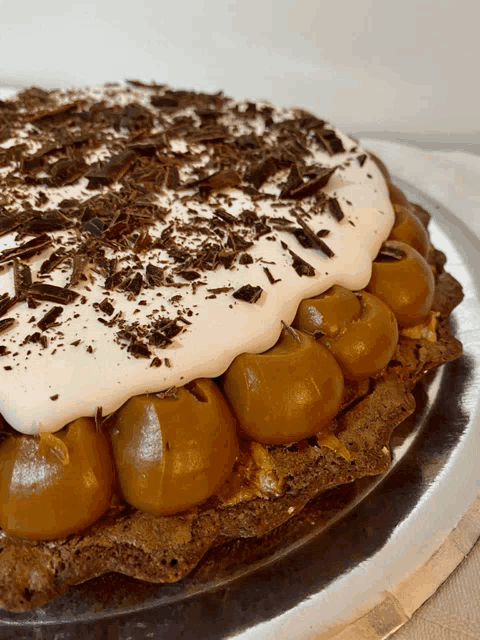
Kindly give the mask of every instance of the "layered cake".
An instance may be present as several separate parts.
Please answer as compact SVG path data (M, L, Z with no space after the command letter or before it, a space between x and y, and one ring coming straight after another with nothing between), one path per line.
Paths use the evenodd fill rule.
M71 586L112 570L151 582L175 582L188 574L211 548L233 539L263 536L300 512L309 500L333 487L387 471L390 462L389 439L394 428L416 409L411 390L427 371L459 356L462 347L449 330L449 314L462 298L460 285L444 271L445 257L429 244L428 213L394 186L383 163L328 123L300 109L278 109L267 103L236 102L220 94L207 95L130 81L126 86L64 91L27 90L0 104L0 326L1 502L0 606L17 612L47 603Z

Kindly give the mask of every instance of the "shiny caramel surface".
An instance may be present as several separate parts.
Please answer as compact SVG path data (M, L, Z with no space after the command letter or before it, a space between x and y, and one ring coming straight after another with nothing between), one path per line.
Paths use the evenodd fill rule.
M180 511L204 501L216 491L231 472L238 450L235 419L219 389L212 380L199 379L185 387L179 388L170 394L156 394L137 396L131 399L118 411L115 424L110 434L120 487L127 502L141 510L156 514L166 515Z
M275 346L261 354L243 354L237 357L224 375L222 381L223 390L233 409L243 432L256 441L266 444L282 444L294 442L319 432L324 429L336 414L340 405L344 385L342 372L334 357L325 347L303 332L284 330Z
M98 431L93 420L88 418L80 418L55 434L43 434L39 436L9 436L0 446L0 463L2 470L0 485L1 504L0 523L4 531L10 535L41 540L55 539L84 528L99 518L109 506L113 490L114 474L111 453L107 437Z
M318 340L331 351L347 379L359 379L376 375L387 365L395 350L398 338L398 328L395 316L391 309L377 297L365 291L354 293L342 287L334 286L322 295L303 301L300 305L293 325L310 333L320 332L325 334Z
M418 252L407 244L397 241L387 241L384 245L384 249L398 251L403 257L389 261L380 261L382 249L372 267L372 276L366 290L381 298L393 311L400 327L412 326L424 322L430 311L433 299L435 284L432 268Z
M395 215L395 223L388 240L397 240L405 243L411 246L424 257L427 258L430 250L430 244L428 232L420 221L410 209L398 204L394 205Z

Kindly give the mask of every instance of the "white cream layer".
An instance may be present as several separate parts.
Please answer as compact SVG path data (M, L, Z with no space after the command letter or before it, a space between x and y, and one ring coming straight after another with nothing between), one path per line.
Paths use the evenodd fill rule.
M10 353L0 358L0 412L11 426L22 433L55 432L79 416L93 416L100 406L104 416L116 410L129 398L138 394L161 391L173 385L179 386L199 377L214 377L222 374L237 355L244 352L263 352L275 343L281 331L281 322L291 323L301 300L322 293L335 283L356 291L366 286L370 278L372 261L393 226L394 216L384 178L369 157L362 168L355 158L362 152L351 139L342 135L347 152L331 156L312 147L315 161L324 166L335 166L352 159L348 167L336 172L322 191L340 202L345 218L339 223L328 213L311 217L307 222L313 230L329 229L331 233L325 240L336 255L331 260L316 250L303 248L291 234L277 231L261 238L251 252L254 264L202 273L201 282L195 293L191 284L182 288L144 289L134 301L128 301L124 294L104 291L102 278L75 286L74 290L88 298L85 305L78 301L64 307L61 326L43 332L50 339L47 350L36 344L20 347L26 335L38 330L35 324L54 304L46 301L33 311L23 302L6 314L16 320L15 326L0 336L0 345L5 345ZM171 362L171 366L150 367L151 359L135 358L115 340L116 331L101 324L97 318L110 319L93 307L92 302L101 302L106 296L129 321L145 322L155 314L174 317L180 314L192 321L167 349L151 348L152 355ZM195 205L204 216L211 216L210 211L221 206L234 216L245 210L256 210L258 215L288 216L289 209L272 207L273 200L255 204L240 191L230 190L231 201L228 205L221 196L212 196L208 204ZM74 186L50 190L48 208L65 198L92 197L84 179ZM167 191L158 198L159 205L171 209L171 215L187 221L190 214L175 192ZM246 284L259 285L264 291L255 305L232 298L233 291ZM299 277L293 268L291 254L281 246L280 240L315 268L315 277ZM6 267L0 274L0 293L14 294L12 267ZM70 271L56 269L46 283L67 286ZM51 254L51 249L29 261L34 281L41 263ZM15 233L0 238L0 251L16 246ZM263 192L278 193L279 176L264 186ZM143 261L158 263L168 258L158 250ZM134 90L128 97L149 104L144 91ZM230 292L219 294L212 300L207 289L233 287ZM274 119L291 117L291 111L275 110ZM264 271L265 265L279 282L270 284ZM315 198L310 198L299 203L307 213ZM164 226L159 226L149 233L158 236ZM183 295L180 302L170 301L177 294ZM32 203L39 189L31 188ZM192 317L185 315L192 308ZM276 241L268 240L274 234Z

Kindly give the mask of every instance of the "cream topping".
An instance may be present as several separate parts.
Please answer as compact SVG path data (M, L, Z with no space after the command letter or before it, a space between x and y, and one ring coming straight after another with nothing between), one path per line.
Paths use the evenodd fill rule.
M41 330L37 324L56 303L42 300L33 309L25 299L12 306L3 317L16 321L0 335L0 413L13 428L25 434L56 431L79 416L94 416L99 406L104 416L118 409L127 399L137 394L158 392L200 377L219 377L240 352L263 352L277 342L283 322L290 324L301 300L322 293L335 283L356 291L368 285L372 261L393 227L394 215L384 178L370 158L358 159L364 153L353 140L328 125L342 143L345 151L331 155L309 135L308 167L338 167L319 193L300 200L279 198L289 168L277 170L258 190L269 198L257 198L244 189L245 180L235 188L226 188L202 198L195 197L196 188L174 189L165 186L149 197L162 213L148 228L150 246L147 252L135 253L131 245L119 249L103 245L105 260L117 259L118 265L143 275L143 286L138 294L105 289L105 279L94 262L84 268L84 279L71 286L72 262L70 253L60 266L44 277L40 272L41 265L59 247L74 253L85 239L76 228L47 232L54 242L39 254L24 261L30 268L33 281L67 288L79 294L73 302L64 305L56 323ZM243 266L236 258L228 269L221 265L213 270L198 269L198 278L192 281L178 274L178 262L156 240L164 239L167 226L177 246L195 252L201 251L207 237L228 249L229 224L215 213L219 209L238 220L247 210L267 219L270 229L245 251L254 261ZM88 178L82 177L69 186L47 187L14 183L6 177L19 175L19 165L15 160L0 169L0 202L11 215L31 205L36 210L54 211L67 198L81 203L107 191L120 194L122 179L108 187L87 190ZM103 99L107 105L138 103L157 113L150 103L152 89L134 88L55 93L58 105L79 99L86 108ZM261 116L245 121L236 114L249 106L227 100L217 121L236 135L261 134L273 147L281 142L277 130L269 130ZM196 170L211 166L213 149L204 143L188 143L181 136L168 138L168 154L174 158L190 153L189 162L178 169L182 186L197 175ZM164 349L145 339L148 357L133 353L130 328L148 327L149 332L158 318L176 319L179 332ZM315 234L322 229L331 232L323 238L335 255L329 258L317 248L304 248L293 234L270 222L281 217L297 228L299 216ZM34 125L28 124L0 145L0 152L23 142L30 157L43 147ZM0 263L0 295L16 296L13 263ZM165 270L173 286L148 286L146 268L149 263ZM15 230L0 237L0 254L34 238L30 235L20 238ZM84 160L90 165L111 156L111 143L84 151ZM233 297L233 293L246 284L263 289L255 304ZM292 266L292 251L316 270L314 276L300 276ZM345 216L340 222L324 204L325 198L336 198ZM277 124L299 115L297 111L273 109L272 121ZM168 112L152 127L149 136L163 132L170 122ZM127 132L124 127L109 131L113 141L124 142ZM114 309L110 315L97 306L106 299ZM181 113L196 120L195 108L188 107ZM124 325L107 326L118 313ZM245 225L240 228L248 241L254 235ZM42 341L25 339L36 333L47 339ZM49 164L35 178L48 175ZM39 196L42 190L49 198L45 204ZM155 95L163 95L163 89L155 88ZM276 281L271 284L265 267Z

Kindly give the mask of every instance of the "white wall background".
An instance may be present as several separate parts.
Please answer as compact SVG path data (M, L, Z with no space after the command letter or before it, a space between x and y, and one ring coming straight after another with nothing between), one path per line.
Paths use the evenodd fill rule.
M268 99L281 105L303 105L348 130L467 133L480 131L480 3L476 0L168 0L105 0L77 2L66 0L0 0L0 85L57 87L100 83L132 78L168 83L176 87L220 90L239 98Z

